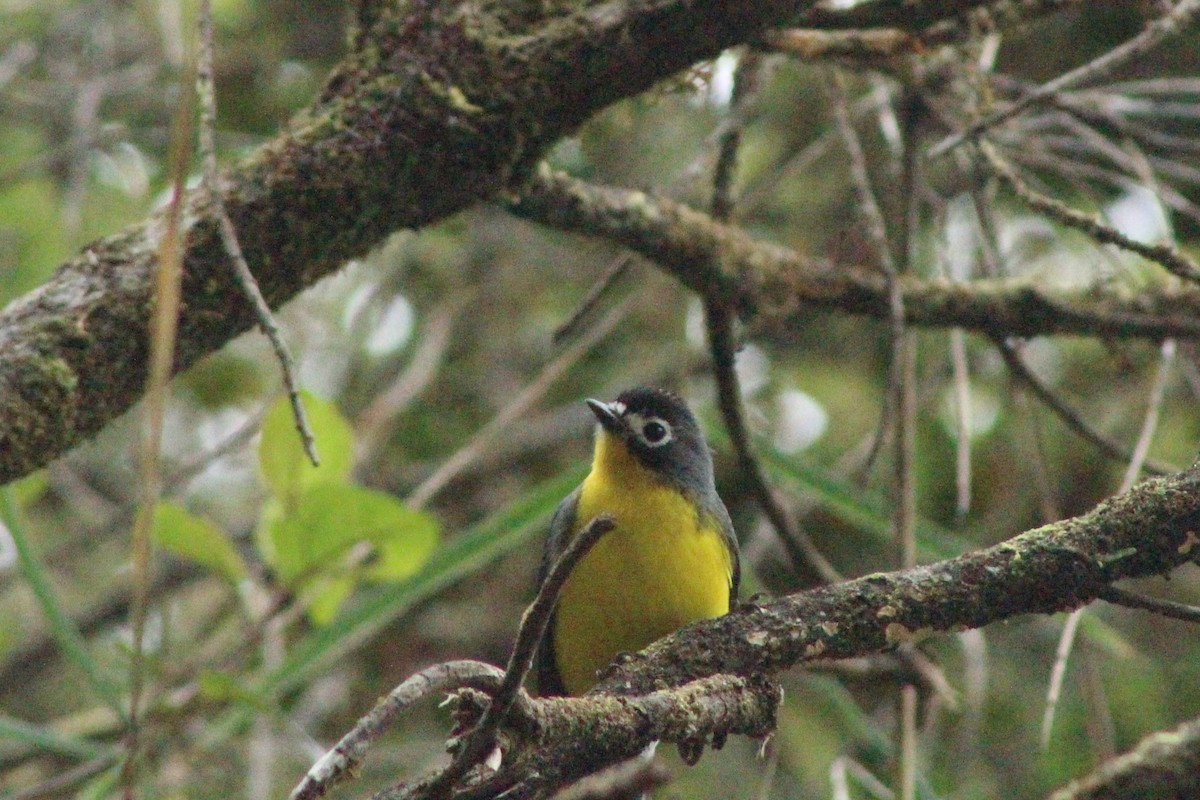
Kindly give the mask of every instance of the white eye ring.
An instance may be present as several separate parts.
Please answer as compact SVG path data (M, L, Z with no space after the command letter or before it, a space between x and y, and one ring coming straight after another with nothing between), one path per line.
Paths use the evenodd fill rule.
M644 417L640 414L635 413L627 416L631 430L645 446L653 448L661 447L671 442L673 438L672 426L662 418L655 416Z

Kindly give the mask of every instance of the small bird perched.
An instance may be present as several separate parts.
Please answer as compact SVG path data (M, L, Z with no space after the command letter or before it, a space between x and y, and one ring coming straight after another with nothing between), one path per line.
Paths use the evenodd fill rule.
M582 484L563 500L552 518L539 577L539 584L573 537L599 515L610 516L616 525L578 563L565 584L536 658L541 695L582 695L597 682L597 674L620 653L637 651L690 622L725 615L736 598L739 580L738 547L730 517L715 488L711 455L697 421L684 402L672 393L650 388L634 388L608 403L590 399L586 401L598 421L592 468Z

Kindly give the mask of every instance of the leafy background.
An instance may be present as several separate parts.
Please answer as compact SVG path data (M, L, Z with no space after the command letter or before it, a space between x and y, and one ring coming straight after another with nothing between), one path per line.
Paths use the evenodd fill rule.
M314 758L393 685L427 663L464 656L502 663L530 588L548 514L585 471L590 420L580 400L648 382L678 388L698 412L715 446L721 491L735 518L753 591L787 593L812 584L784 555L737 474L715 410L698 301L647 264L635 263L565 344L552 336L619 252L607 243L546 231L485 205L425 231L405 232L284 308L280 316L307 392L324 466L306 468L279 393L278 370L261 335L245 335L175 381L166 420L167 496L156 514L145 757L138 790L146 797L283 797ZM119 783L120 721L129 672L129 528L138 491L135 411L70 455L0 494L0 797L51 785L56 796L108 797ZM20 297L90 239L138 219L164 201L169 120L177 100L194 9L156 2L5 2L0 7L0 301ZM1048 745L1039 744L1047 688L1063 618L1030 618L925 643L953 691L922 696L922 797L1039 797L1153 731L1194 715L1200 703L1200 648L1188 624L1097 606L1084 615ZM820 549L849 575L890 568L888 452L865 475L857 469L883 414L890 346L888 324L817 312L784 341L757 340L740 350L738 368L763 461ZM1070 432L1012 380L991 343L969 335L971 507L956 509L956 398L948 331L919 334L917 478L922 559L941 558L1086 509L1118 488L1125 469ZM888 783L895 679L867 663L789 673L779 732L761 754L761 742L734 741L690 770L675 763L670 797L826 797L844 773L853 798L870 796L871 776ZM750 112L740 161L738 219L754 234L853 264L869 251L825 89L831 67L776 57ZM253 150L311 98L344 48L347 10L340 2L217 1L219 150L226 161ZM706 206L714 130L728 114L732 54L603 112L553 153L552 163L588 180L655 190ZM1030 341L1024 354L1040 378L1100 431L1129 444L1141 429L1162 353L1158 344L1061 338ZM1011 31L1000 41L999 68L1028 81L1044 80L1135 34L1145 20L1134 4L1096 3ZM999 245L1014 271L1069 285L1100 279L1137 287L1155 268L1095 247L999 197ZM1047 174L1046 187L1147 237L1192 242L1197 223L1146 190L1115 190L1081 172L1074 180ZM1195 455L1199 374L1191 345L1181 342L1167 375L1151 457L1183 465ZM366 764L363 787L423 771L439 759L447 722L432 705L402 722ZM920 228L924 272L976 268L969 194L940 186L946 211ZM875 112L857 118L885 211L900 207L887 128ZM1194 33L1138 62L1134 77L1196 73ZM1184 601L1200 601L1195 569L1138 588ZM855 98L891 89L887 79L850 75ZM1171 173L1183 197L1196 197L1194 170Z

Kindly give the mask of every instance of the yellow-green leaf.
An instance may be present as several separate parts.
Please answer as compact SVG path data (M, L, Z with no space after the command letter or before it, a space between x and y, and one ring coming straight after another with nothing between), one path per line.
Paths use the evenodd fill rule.
M259 451L260 468L271 491L286 503L292 502L304 488L321 483L344 483L353 467L353 434L350 426L333 404L306 392L301 392L301 397L320 458L320 465L315 468L307 458L287 397L282 397L273 404L264 420Z
M439 537L438 525L430 515L408 508L388 494L350 485L320 484L305 489L295 500L293 507L286 511L274 504L264 512L259 533L263 554L281 580L292 588L317 589L320 608L314 610L314 620L331 620L359 578L379 582L404 580L421 569L435 550ZM343 561L351 547L362 541L372 546L371 556L352 575L345 571L352 566ZM316 582L333 582L318 588Z
M161 503L155 508L152 529L152 536L157 544L177 557L194 562L213 571L235 584L247 576L247 567L243 559L223 532L213 523L190 513L177 504Z

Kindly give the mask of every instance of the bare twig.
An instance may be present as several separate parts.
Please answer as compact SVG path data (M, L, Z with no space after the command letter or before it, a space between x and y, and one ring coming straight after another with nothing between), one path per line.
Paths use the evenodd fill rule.
M615 521L609 517L597 517L572 538L543 581L534 600L524 613L502 681L478 724L465 736L460 750L452 762L429 787L427 794L431 799L445 796L459 779L490 754L496 745L496 733L512 705L531 666L537 646L545 634L559 594L576 565L604 535L615 528Z
M1139 34L1089 62L1042 85L1001 111L995 112L976 122L963 131L945 138L929 151L929 157L937 157L1017 115L1030 106L1048 99L1060 92L1086 81L1104 76L1128 61L1152 51L1166 39L1187 27L1200 8L1200 0L1180 0L1170 11L1147 25Z
M552 340L555 344L560 344L575 335L578 331L583 321L594 309L607 292L627 273L633 262L632 254L625 252L613 259L599 279L598 278L568 317L553 333Z
M430 312L428 322L420 332L417 346L407 366L386 389L378 394L355 419L356 460L359 464L368 463L392 431L397 414L411 403L435 376L450 342L450 334L456 318L467 301L467 295L461 295L440 304Z
M1155 433L1171 370L1175 359L1176 344L1174 339L1166 339L1162 344L1160 349L1161 355L1150 392L1142 427L1130 458L1127 470L1123 478L1119 491L1127 491L1138 479L1142 471Z
M612 331L628 311L631 302L627 299L620 303L576 341L542 367L536 378L516 396L490 421L425 480L410 493L405 502L414 508L424 505L470 464L482 456L498 435L511 423L529 410L557 379L561 376L599 341Z
M1047 387L1039 379L1026 365L1012 343L1001 339L994 339L994 343L1012 374L1072 430L1082 438L1095 446L1109 459L1129 463L1132 459L1132 453L1096 431ZM1146 458L1143 462L1143 468L1155 474L1162 475L1177 471L1176 467Z
M740 470L749 482L754 496L790 557L795 569L806 563L823 581L832 583L841 579L840 574L823 555L782 504L769 484L751 444L741 399L741 391L735 367L736 344L733 330L734 316L729 307L716 296L705 297L705 316L719 406L739 463ZM742 129L733 125L722 138L713 179L712 211L714 218L725 222L732 216L734 204L732 186ZM758 63L757 57L747 55L739 66L734 89L735 112L753 91Z
M1191 720L1170 731L1160 731L1146 737L1132 750L1104 763L1090 774L1053 793L1048 800L1114 800L1128 798L1183 798L1200 796L1200 720Z
M639 755L594 774L564 789L553 796L553 800L626 800L643 796L647 792L667 784L670 779L670 773L665 766L652 759L648 760Z
M203 168L203 179L211 210L218 222L221 241L230 259L240 287L253 308L260 328L268 339L280 364L283 382L291 405L296 426L306 454L315 467L320 464L315 442L299 392L295 376L294 362L271 311L246 260L231 219L222 199L215 144L216 108L213 63L214 37L210 0L201 0L199 15L200 23L200 48L197 72L197 86L200 102L199 142Z
M1162 346L1162 354L1151 391L1141 430L1119 489L1120 493L1128 492L1137 481L1155 431L1170 369L1174 360L1175 346L1174 340L1167 339ZM1086 612L1086 607L1073 611L1062 632L1051 677L1042 729L1041 743L1043 750L1047 750L1058 699L1061 693L1061 686L1065 676L1066 662L1070 655L1078 627L1079 618Z
M175 354L182 292L183 234L182 227L186 188L186 175L190 152L190 125L196 97L186 83L172 122L170 170L172 193L167 212L166 229L160 243L154 277L154 308L150 331L150 358L146 381L144 414L145 428L141 442L139 462L140 491L131 534L131 556L132 568L130 694L125 758L121 771L121 785L127 799L134 794L141 746L140 714L145 684L143 645L150 591L151 532L154 510L162 490L161 451L168 386Z
M729 311L710 301L706 306L706 319L719 407L739 464L740 471L748 481L756 500L772 526L795 567L806 563L825 583L835 583L843 579L836 568L827 560L804 530L799 526L778 499L764 474L751 444L744 417L734 362L735 351L732 330L732 316Z
M950 351L953 370L953 380L955 396L955 413L957 437L955 444L956 452L956 513L960 520L969 513L971 505L971 457L972 415L970 377L964 332L960 329L953 329L950 333Z
M496 667L477 661L464 660L436 664L409 677L378 702L335 746L316 762L290 795L290 800L314 800L323 796L363 761L370 746L392 723L397 717L421 699L433 693L465 687L473 687L489 690L498 686L505 674Z
M1033 208L1061 224L1081 231L1102 244L1112 244L1141 256L1162 266L1172 274L1195 283L1200 283L1200 268L1187 254L1167 244L1149 245L1131 238L1101 221L1095 216L1078 211L1057 200L1034 190L1025 183L989 142L980 142L979 147L993 173L1021 199Z
M892 28L875 28L834 31L826 31L815 29L790 29L766 32L760 42L760 46L773 50L790 54L806 61L821 59L845 59L857 66L888 62L900 56L910 54L920 49L921 45L915 37L907 32Z
M1099 594L1100 598L1112 604L1149 611L1162 616L1200 624L1200 607L1157 598L1148 597L1124 590L1111 585Z

